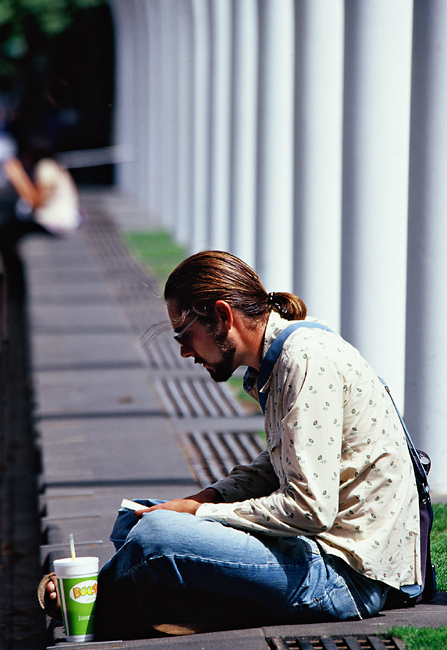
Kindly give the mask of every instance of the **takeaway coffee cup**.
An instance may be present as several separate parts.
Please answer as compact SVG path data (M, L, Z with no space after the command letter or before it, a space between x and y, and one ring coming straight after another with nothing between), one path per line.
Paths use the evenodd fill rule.
M81 642L93 640L94 636L93 626L94 620L94 612L97 590L97 580L99 564L99 557L78 557L54 560L54 568L57 578L61 602L61 606L67 642Z

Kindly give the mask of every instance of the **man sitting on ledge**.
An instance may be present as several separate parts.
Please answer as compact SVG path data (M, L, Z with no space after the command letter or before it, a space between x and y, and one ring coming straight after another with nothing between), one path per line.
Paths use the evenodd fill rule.
M167 502L143 501L140 511L120 510L111 538L118 550L100 572L96 613L97 640L151 636L154 629L176 633L274 624L360 619L376 615L383 607L389 591L396 591L405 585L421 585L418 499L413 470L402 426L390 398L376 374L356 349L331 330L312 326L301 298L288 293L267 293L256 273L238 258L220 251L206 251L189 257L174 270L166 283L165 296L169 316L182 357L190 357L204 366L215 381L226 381L239 366L248 366L243 387L264 404L267 447L249 466L237 466L227 478L191 496ZM257 391L258 371L273 342L292 322L305 320L306 326L297 328L286 340L270 375Z

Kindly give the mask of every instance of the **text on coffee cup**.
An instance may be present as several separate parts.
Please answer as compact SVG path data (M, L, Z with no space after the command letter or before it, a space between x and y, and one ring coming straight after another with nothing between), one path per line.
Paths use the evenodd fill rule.
M69 593L71 599L75 602L85 604L94 602L96 598L97 592L97 580L91 580L89 581L84 581L72 587Z

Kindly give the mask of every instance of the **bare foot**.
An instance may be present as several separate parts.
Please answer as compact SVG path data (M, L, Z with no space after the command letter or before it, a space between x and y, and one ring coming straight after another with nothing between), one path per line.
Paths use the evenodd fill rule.
M51 573L43 577L38 588L38 599L42 608L48 616L61 620L62 619L60 602L57 585L55 574Z
M49 581L46 588L47 596L48 596L50 600L54 602L54 604L57 604L57 596L58 596L56 587L54 583L55 582Z

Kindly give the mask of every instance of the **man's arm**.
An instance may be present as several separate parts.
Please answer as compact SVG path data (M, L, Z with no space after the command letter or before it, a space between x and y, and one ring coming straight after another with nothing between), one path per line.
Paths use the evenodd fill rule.
M339 494L340 452L342 444L343 402L343 393L341 381L327 356L316 347L311 354L306 350L294 352L294 357L285 354L278 373L273 379L271 388L272 394L267 407L267 441L272 469L281 479L282 490L276 490L268 495L250 497L237 503L235 499L228 499L222 490L226 503L217 505L205 504L196 510L196 516L212 519L233 527L275 535L317 535L331 528L338 511Z
M222 497L218 491L211 487L209 487L193 495L183 498L176 499L147 508L135 511L135 517L140 519L144 513L154 511L152 510L164 509L179 512L183 512L195 515L196 512L200 505L204 503L219 503L223 501Z
M228 476L213 485L222 496L222 502L231 503L243 501L252 498L256 498L269 495L278 489L279 485L279 481L271 464L268 452L264 450L248 465L239 465L235 466Z

